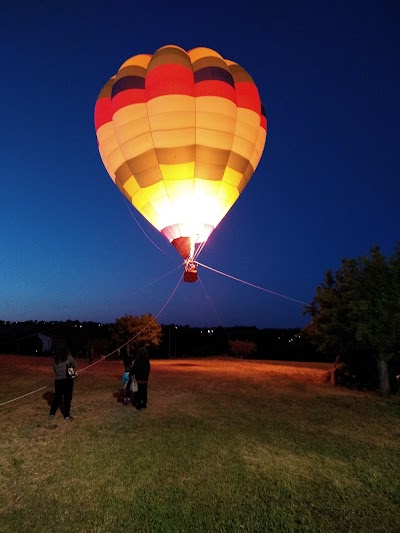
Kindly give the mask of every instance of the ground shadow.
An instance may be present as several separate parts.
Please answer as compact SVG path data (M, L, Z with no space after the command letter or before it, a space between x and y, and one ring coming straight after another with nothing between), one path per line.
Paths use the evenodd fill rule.
M123 389L118 389L118 391L116 391L113 393L113 397L116 398L118 404L119 403L124 403L125 395L125 390Z
M120 389L112 394L115 399L116 397L117 403L120 403L124 405L132 404L134 407L135 403L135 394L131 393L130 397L128 397L128 402L127 399L126 393L125 389Z
M48 391L50 392L45 392L42 396L42 397L47 403L49 407L50 407L53 401L55 394L54 396L54 392L52 392Z
M48 406L51 407L55 394L52 392L48 391L43 394L42 397L47 403ZM59 408L63 416L64 414L64 407L62 399L59 405Z

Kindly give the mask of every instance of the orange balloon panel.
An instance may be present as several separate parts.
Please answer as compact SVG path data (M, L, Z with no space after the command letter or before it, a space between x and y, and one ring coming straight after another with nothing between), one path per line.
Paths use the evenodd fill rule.
M249 74L236 63L224 59L216 52L208 48L196 48L187 52L176 46L171 45L160 48L154 55L137 55L126 61L100 92L95 108L95 124L100 154L106 169L117 186L140 213L172 242L184 258L193 254L194 245L204 242L235 202L251 177L260 160L266 140L266 119L257 88Z

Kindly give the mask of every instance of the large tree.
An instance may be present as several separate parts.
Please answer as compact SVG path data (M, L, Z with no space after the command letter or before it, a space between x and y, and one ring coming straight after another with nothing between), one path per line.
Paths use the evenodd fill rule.
M385 395L390 391L388 363L400 347L400 246L396 247L393 254L387 259L377 246L372 248L369 256L364 256L353 259L343 259L340 269L335 273L328 271L325 276L325 281L317 288L315 298L304 311L311 315L311 322L304 329L318 349L343 359L356 350L371 350L376 360L379 376L380 391Z
M156 348L159 346L161 339L161 326L151 314L143 314L145 315L138 316L126 315L117 319L112 329L112 336L115 343L120 346L125 345L134 351L141 347L145 347L149 349Z

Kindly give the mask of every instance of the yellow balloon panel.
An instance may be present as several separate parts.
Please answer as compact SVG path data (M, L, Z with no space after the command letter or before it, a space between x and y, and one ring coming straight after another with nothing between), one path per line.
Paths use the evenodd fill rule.
M131 199L140 189L140 186L134 177L133 176L127 180L123 186L124 189L128 194Z
M149 115L149 121L152 132L168 132L184 130L190 129L194 129L196 125L195 120L195 112L191 113L186 111L177 111L173 112L166 112L161 114L153 115Z
M176 214L173 212L170 199L163 180L143 189L148 199L149 203L157 214L157 220L156 224L159 229L162 229L163 225L170 225L174 223Z
M139 54L130 58L124 62L121 66L119 70L120 71L126 67L131 66L140 66L146 69L151 59L151 55L147 54Z
M167 193L170 199L171 205L172 210L176 211L179 205L183 204L185 205L191 202L193 196L194 186L194 177L190 179L178 180L169 179L164 182Z
M212 114L214 113L227 116L236 119L238 109L236 104L230 100L221 97L213 96L200 96L196 98L196 113L208 113Z
M192 64L196 61L205 57L216 57L222 59L223 59L221 55L219 53L212 49L205 47L197 47L187 52L189 57L190 57Z
M116 179L115 173L114 172L106 157L105 156L101 147L99 147L99 151L101 159L105 167L113 182L115 183Z
M194 178L195 164L193 160L192 162L179 164L166 165L160 164L160 169L164 180L183 180L190 178ZM179 189L175 194L180 194ZM176 182L180 184L180 181Z
M145 170L138 172L133 173L133 174L141 187L147 187L159 182L162 182L162 175L159 166L151 167Z
M109 168L111 168L112 174L114 175L119 166L123 164L125 160L124 156L121 151L119 145L115 136L114 129L111 123L110 123L103 126L98 132L99 149L101 153L103 159L105 159Z
M237 187L234 187L226 183L222 182L218 194L218 199L221 210L219 223L229 210L232 206L239 196L239 191Z
M217 149L230 151L234 140L234 137L232 133L227 133L219 131L216 129L218 126L218 121L212 119L215 117L210 117L209 124L209 129L205 129L197 127L196 130L196 144L202 146L206 146L212 148L217 148Z
M206 111L200 112L196 111L196 128L206 129L211 128L211 123L215 124L214 125L215 131L222 133L227 133L231 135L235 134L236 124L236 114L232 116L227 115L216 112L212 112Z
M113 170L115 174L116 174L119 168L124 164L125 160L124 156L119 147L113 151L107 154L107 162L108 160L110 166Z
M179 130L167 131L158 131L152 132L152 137L153 143L155 148L174 148L188 146L193 145L196 141L196 129L193 127Z
M234 139L231 150L232 152L241 156L246 159L250 159L251 155L253 154L254 148L254 144L251 142L243 138L236 134L235 133Z
M259 132L259 118L258 114L251 110L245 109L238 110L237 118L235 135L255 145L256 144Z
M236 171L228 166L227 166L224 172L223 179L222 177L222 182L227 184L233 187L238 188L243 176L243 173Z
M215 227L220 221L223 215L221 213L221 204L218 198L218 194L220 187L220 182L216 181L214 182L201 179L195 179L194 200L192 210L194 214L193 219L199 222L207 223Z
M127 121L122 124L118 124L115 120L116 134L118 139L118 143L121 145L125 144L142 136L146 134L151 134L151 130L148 117L147 116L139 119L135 119Z
M151 131L135 139L132 139L126 142L121 148L124 154L126 160L130 160L147 152L154 149L154 144L152 135Z
M118 130L118 128L124 126L125 123L128 123L142 120L143 119L148 119L148 112L147 105L144 103L138 104L128 105L120 109L113 114L113 123L116 133Z
M254 151L250 159L250 163L252 166L254 171L256 168L261 158L263 150L264 150L266 139L266 130L262 128L259 128L259 133L254 149Z
M150 100L147 104L146 103L148 115L151 116L161 115L166 113L181 112L186 112L189 114L196 112L196 100L194 97L186 95L178 95L171 94L159 97Z
M137 210L152 224L159 230L161 231L163 222L160 218L160 216L155 210L145 192L142 188L132 197L132 203Z
M202 176L207 176L207 180L212 181L221 181L224 173L225 165L215 165L199 162L201 161L196 161L195 166L195 177Z

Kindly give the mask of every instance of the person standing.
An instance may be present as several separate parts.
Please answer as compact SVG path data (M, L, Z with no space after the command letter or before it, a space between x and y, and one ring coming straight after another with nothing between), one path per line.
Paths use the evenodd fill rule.
M94 357L94 347L91 345L89 349L89 363L92 364Z
M55 395L50 410L50 417L54 417L62 399L64 407L63 411L64 419L66 421L71 419L70 410L72 400L74 383L74 379L70 377L67 368L70 367L76 370L77 365L74 359L69 352L65 345L61 345L56 350L53 363L53 367L55 375L55 382L54 387Z
M124 370L126 372L130 372L134 358L133 360L133 354L131 354L129 344L124 350L122 358L123 358Z
M130 375L134 377L137 383L138 389L136 395L135 401L136 409L140 410L147 407L147 388L150 371L150 363L148 355L147 349L143 347L138 350L138 355L134 362L131 370Z

